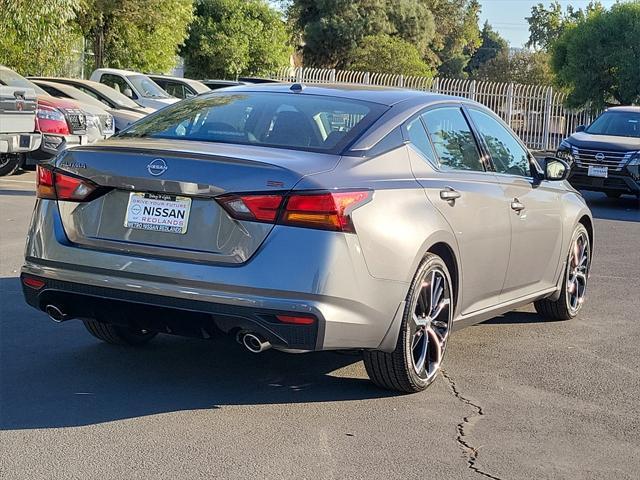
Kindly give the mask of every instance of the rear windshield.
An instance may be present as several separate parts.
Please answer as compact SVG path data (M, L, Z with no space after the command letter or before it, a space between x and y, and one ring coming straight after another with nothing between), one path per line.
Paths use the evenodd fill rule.
M0 84L11 87L20 88L30 88L34 90L38 94L45 95L49 94L41 88L10 69L0 68Z
M216 142L295 149L333 153L337 153L369 126L387 109L382 105L348 99L306 94L261 92L219 92L203 96L195 97L163 109L139 122L120 135L127 137L144 137Z
M590 134L640 138L640 112L634 112L608 111L599 116L588 128L586 132Z
M148 77L143 75L131 75L127 77L141 95L146 98L171 98L171 96L152 80Z

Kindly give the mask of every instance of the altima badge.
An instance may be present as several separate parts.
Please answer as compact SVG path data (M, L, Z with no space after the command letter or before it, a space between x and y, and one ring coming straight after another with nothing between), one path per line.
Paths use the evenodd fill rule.
M169 168L164 160L160 158L156 158L151 162L147 165L147 169L150 174L154 176L160 176Z

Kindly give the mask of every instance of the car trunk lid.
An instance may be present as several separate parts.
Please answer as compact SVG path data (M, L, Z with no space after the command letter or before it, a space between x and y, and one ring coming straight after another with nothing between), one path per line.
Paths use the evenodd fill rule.
M57 161L57 168L89 180L109 191L87 203L58 202L65 232L72 242L84 247L161 257L176 258L201 262L243 263L252 256L273 228L272 224L233 220L214 198L225 193L289 191L303 176L334 168L339 156L269 148L155 139L115 139L93 146L70 149ZM150 212L159 214L159 222L170 222L157 227L139 223L143 217L150 222L154 217ZM152 230L169 226L171 231Z

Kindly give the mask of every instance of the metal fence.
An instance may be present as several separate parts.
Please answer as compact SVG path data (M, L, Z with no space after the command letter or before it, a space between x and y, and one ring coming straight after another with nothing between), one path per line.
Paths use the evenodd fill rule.
M306 83L342 83L389 86L413 89L464 97L478 102L492 109L534 150L554 150L561 140L575 131L576 126L589 124L594 117L590 112L570 110L564 107L565 93L556 91L550 86L492 82L460 79L418 77L364 72L300 67L296 68L288 67L275 72L272 78L282 81Z

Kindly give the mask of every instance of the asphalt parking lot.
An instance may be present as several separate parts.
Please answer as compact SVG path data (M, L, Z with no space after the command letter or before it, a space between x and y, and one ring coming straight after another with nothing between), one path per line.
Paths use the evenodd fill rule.
M530 307L455 333L448 348L444 374L425 393L403 396L381 391L368 382L362 362L356 355L325 353L293 356L271 351L253 356L226 339L203 341L164 336L139 350L107 346L90 337L77 321L57 325L23 303L18 279L25 237L34 200L32 171L0 180L0 479L118 479L275 478L354 479L360 478L637 479L640 466L640 215L636 200L629 197L615 201L598 194L587 195L596 217L596 249L587 304L578 319L568 322L543 323Z

